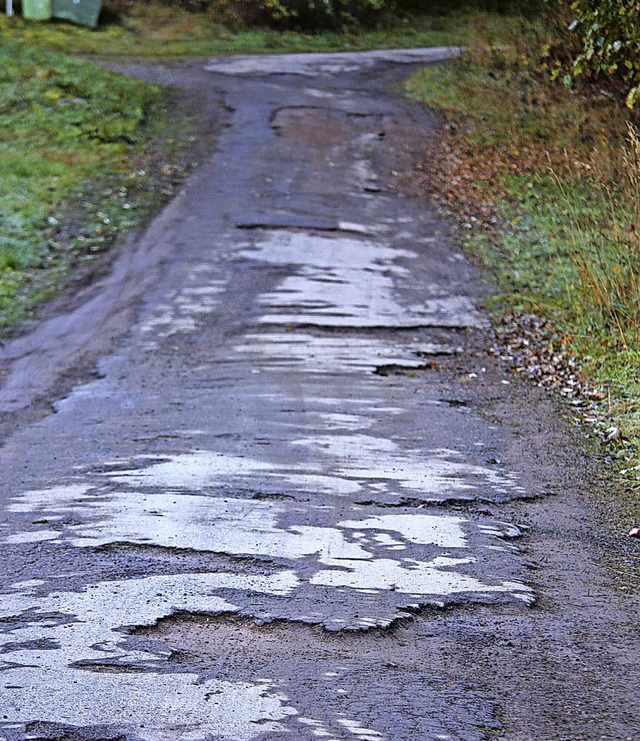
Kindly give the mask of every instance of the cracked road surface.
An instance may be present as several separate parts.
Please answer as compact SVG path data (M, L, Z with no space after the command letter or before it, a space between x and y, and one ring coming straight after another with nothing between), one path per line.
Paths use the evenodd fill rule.
M497 690L490 672L511 660L482 653L500 635L493 620L503 619L504 641L532 641L538 591L521 545L524 505L544 493L540 481L509 464L509 427L472 408L488 387L506 394L507 378L478 351L487 325L476 304L483 287L474 268L455 249L443 224L424 202L403 196L398 174L407 171L433 126L430 116L387 90L408 64L446 59L446 49L406 52L227 59L166 69L129 69L140 76L190 86L205 100L223 101L228 113L215 151L189 180L183 192L85 301L5 347L0 408L16 422L1 452L5 518L0 537L4 565L0 617L0 738L184 740L322 739L335 740L481 739L510 727L509 738L563 738L565 715L544 730L509 726L514 677ZM564 692L590 705L580 728L597 729L608 698L582 697L583 680L577 675ZM54 382L95 358L94 376L56 395ZM558 654L532 673L540 685L522 691L526 706L567 656ZM620 716L606 733L578 738L623 738L631 721ZM549 619L544 630L550 643L563 630ZM55 414L30 414L45 399L51 400Z

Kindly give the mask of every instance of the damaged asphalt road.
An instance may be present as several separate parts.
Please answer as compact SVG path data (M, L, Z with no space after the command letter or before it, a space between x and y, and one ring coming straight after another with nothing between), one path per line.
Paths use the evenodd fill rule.
M637 695L637 599L616 589L612 573L601 564L599 533L583 526L594 474L544 399L514 383L485 351L487 323L476 304L485 287L427 203L403 195L398 174L407 171L435 124L429 114L388 91L410 64L447 58L446 49L416 52L225 59L164 67L128 67L129 73L186 87L206 103L223 99L227 113L218 145L177 198L83 301L2 349L0 408L14 428L0 452L3 480L2 569L0 612L0 739L255 740L563 739L640 739L640 705ZM94 366L93 376L73 385L80 368Z

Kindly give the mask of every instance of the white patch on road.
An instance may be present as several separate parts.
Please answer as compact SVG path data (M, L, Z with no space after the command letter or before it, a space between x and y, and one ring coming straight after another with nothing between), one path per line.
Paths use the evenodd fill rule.
M375 420L371 418L353 414L339 413L307 412L305 416L316 416L322 423L323 428L328 428L336 430L355 431L369 428L375 426Z
M451 570L460 565L475 563L473 558L458 558L438 557L426 562L411 560L400 561L389 559L377 559L373 561L343 560L336 564L341 569L320 571L309 581L313 585L337 587L346 587L368 593L372 590L381 591L391 590L416 596L437 595L443 596L465 593L485 593L495 592L510 593L515 597L528 601L532 601L531 590L516 582L506 581L491 585L465 574Z
M196 490L222 483L225 478L252 477L256 474L269 475L278 471L277 465L249 458L201 450L187 454L168 456L166 460L143 469L137 468L108 475L111 481L137 486L159 486L167 488L190 488Z
M467 547L467 540L462 525L465 521L462 517L453 516L412 514L378 516L363 520L345 521L338 523L341 528L364 529L371 529L398 532L407 542L422 544L432 544L444 548L462 548ZM398 545L396 540L388 544Z
M59 531L41 530L40 531L23 533L15 533L8 536L7 537L4 542L8 544L20 544L42 542L56 540L58 540L60 535Z
M403 448L392 440L362 434L352 435L326 435L295 440L291 444L303 447L336 460L329 469L334 473L362 483L374 479L385 483L390 493L397 493L396 486L419 498L431 495L478 490L479 486L490 487L493 491L502 493L522 491L511 476L489 467L478 466L465 462L462 455L456 451L445 449L425 452Z
M13 500L9 507L9 511L17 513L28 513L41 508L45 508L49 505L59 507L79 501L81 501L83 496L93 488L90 484L72 484L74 485L61 486L40 490L34 490L25 492Z
M130 646L122 629L134 626L152 626L160 619L181 611L215 613L236 612L239 608L214 593L230 587L261 593L288 594L298 582L292 572L282 572L269 576L241 576L229 574L184 574L90 584L78 592L57 592L37 597L33 589L5 594L0 602L0 616L6 621L16 618L16 626L0 635L2 678L0 685L0 705L13 726L37 721L85 727L105 724L128 732L145 741L204 741L211 737L239 740L252 739L278 727L275 722L295 713L280 695L268 693L265 686L205 679L191 673L160 674L170 650L147 650ZM91 670L91 664L102 666L112 664L110 672ZM139 667L140 671L125 671L132 665ZM30 647L37 640L39 648ZM89 664L83 669L78 662Z
M154 306L153 310L146 320L137 327L137 331L143 336L145 349L152 349L157 346L157 342L178 333L195 331L199 326L201 317L214 311L220 304L220 297L227 288L227 282L216 278L207 273L215 272L212 266L205 264L193 270L186 278L186 285L181 291L172 291L165 297L164 302Z
M405 64L428 63L447 60L459 53L456 47L432 47L428 48L385 50L378 50L362 52L345 52L328 55L320 53L303 53L275 55L240 56L225 58L213 58L205 65L205 71L227 75L271 76L281 74L314 77L359 71L372 67L380 62L391 62L397 64Z
M393 496L409 496L436 501L457 492L476 492L486 487L497 493L510 493L522 491L511 476L493 468L466 463L458 452L449 450L421 451L404 449L389 439L360 434L310 437L293 441L290 445L310 451L304 460L282 464L203 450L177 455L144 468L137 468L106 474L111 481L136 486L151 486L169 489L200 489L245 481L259 475L264 480L271 480L283 490L291 488L314 493L320 491L335 495L354 494L365 489L380 493L386 491Z
M339 529L293 525L285 529L278 526L278 520L287 512L283 507L270 502L180 494L129 492L115 492L71 501L67 497L57 505L54 499L35 510L71 513L87 521L82 524L70 525L57 534L60 539L67 538L78 547L94 547L116 542L124 542L241 555L254 555L295 560L314 555L320 563L332 564L342 559L372 559L373 555L357 544L348 541ZM444 516L442 522L444 533L440 536L433 527L430 534L435 542L450 542L451 518ZM379 529L394 529L387 521L387 526Z
M308 584L320 586L346 587L365 592L392 590L417 596L504 592L520 597L530 595L530 590L521 584L510 582L489 583L449 569L476 562L476 555L459 558L440 556L423 561L412 558L392 559L388 556L390 546L420 553L424 547L469 550L470 542L466 531L477 533L477 528L461 517L448 515L398 514L344 521L333 527L319 527L308 525L310 511L301 506L295 511L299 524L290 521L292 510L271 502L170 493L149 493L128 491L79 497L76 501L64 496L59 507L41 491L32 493L42 512L73 513L75 519L85 518L85 523L66 526L59 536L78 547L94 547L123 542L143 545L200 550L238 556L253 556L303 563L305 569L317 569ZM305 587L290 570L283 589L291 591ZM228 586L247 590L246 577L234 585L234 577L228 576ZM382 530L383 538L378 534L367 535L367 531ZM478 543L474 543L474 554L483 549ZM397 541L384 536L390 532L397 536Z
M429 356L441 354L453 354L453 348L432 343L403 344L378 338L350 338L347 343L343 337L321 336L297 332L293 333L271 333L247 335L242 343L233 347L232 358L243 358L262 369L284 370L316 374L354 373L371 372L380 366L399 366L414 370L429 362Z
M261 295L258 302L268 310L259 321L264 324L310 325L344 327L384 327L395 328L425 326L477 327L484 323L468 296L442 292L438 287L440 295L427 296L422 304L410 307L400 304L396 297L401 288L412 284L412 275L409 269L398 264L399 259L411 260L419 257L415 252L392 248L372 240L322 236L301 232L266 232L263 239L241 253L243 257L272 264L295 266L295 273L283 279L274 291Z
M351 719L337 717L337 722L352 734L362 741L381 741L384 737L382 734L374 730L363 727L360 723Z
M357 493L360 489L359 483L350 479L326 474L312 467L307 466L279 465L257 460L207 451L195 451L191 453L175 456L169 460L151 466L145 469L133 469L120 472L116 475L108 474L112 481L135 486L159 486L167 488L200 489L236 481L251 479L257 474L264 478L274 479L284 488L287 484L301 490L342 495ZM295 474L296 468L302 472Z
M234 741L249 741L283 729L279 723L296 712L282 695L268 692L265 686L211 679L203 680L195 674L105 673L73 669L59 665L54 667L23 668L5 671L0 689L0 705L5 716L11 718L10 728L14 729L36 721L83 728L105 725L124 732L138 741L209 741L213 738ZM0 734L4 726L0 720Z

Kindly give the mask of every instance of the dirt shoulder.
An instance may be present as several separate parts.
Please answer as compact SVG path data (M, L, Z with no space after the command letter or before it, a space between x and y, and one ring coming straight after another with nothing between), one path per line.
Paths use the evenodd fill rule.
M495 329L466 336L464 356L441 363L436 372L453 401L508 431L505 465L517 473L530 495L527 500L486 507L485 512L523 527L526 535L518 543L529 563L530 579L539 599L526 617L514 610L483 608L424 615L417 626L404 626L395 636L401 641L416 633L433 631L433 652L425 659L446 667L451 681L465 681L496 699L496 716L503 728L486 731L488 735L511 739L640 739L640 715L634 677L640 654L638 607L640 552L637 539L629 537L632 494L615 481L611 447L584 420L577 394L561 395L562 383L550 384L549 378L527 377L513 360L509 347L516 337L526 338L516 316L506 318L494 312ZM407 158L404 173L395 179L395 186L410 197L450 204L452 200L433 192L434 180L429 179L430 195L425 186L425 173L432 167L433 144ZM572 370L559 366L548 371L565 379ZM459 206L477 214L478 203L464 202Z
M551 739L638 738L639 718L634 676L638 658L638 555L636 546L619 527L619 507L602 464L602 456L567 419L568 408L547 393L505 373L505 367L486 356L486 373L474 383L469 407L510 431L507 463L521 478L535 497L532 501L503 506L499 515L528 529L520 546L530 564L530 578L538 596L537 604L526 617L481 609L480 614L444 617L447 636L457 644L448 657L469 680L476 677L499 699L504 729L496 735L511 739Z

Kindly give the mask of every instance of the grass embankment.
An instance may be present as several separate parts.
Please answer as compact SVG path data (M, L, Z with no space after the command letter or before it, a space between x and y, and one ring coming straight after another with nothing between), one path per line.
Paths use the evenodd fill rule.
M346 29L339 33L334 32L304 33L255 28L230 28L202 13L191 13L181 9L151 2L147 4L138 4L117 21L104 21L96 31L60 22L33 23L16 16L10 19L0 15L0 33L27 44L73 54L135 57L146 56L157 57L210 56L239 54L373 49L378 48L436 46L455 44L461 40L461 35L451 17L434 17L430 16L405 18L378 30Z
M490 301L498 332L507 338L507 351L522 372L532 374L540 383L558 388L613 447L608 448L627 491L640 490L640 149L631 114L606 91L590 88L571 89L549 82L554 65L548 52L556 41L544 27L513 20L511 36L497 45L479 30L467 53L450 66L424 69L407 83L409 95L443 112L448 125L429 157L429 188L461 217L461 230L470 249L495 278L499 291ZM639 518L637 496L626 499L629 520Z
M94 265L99 257L123 232L141 223L163 192L154 190L146 168L151 143L156 139L165 122L160 88L135 81L75 59L0 39L0 333L4 333L30 314L35 304L54 295L70 272Z

